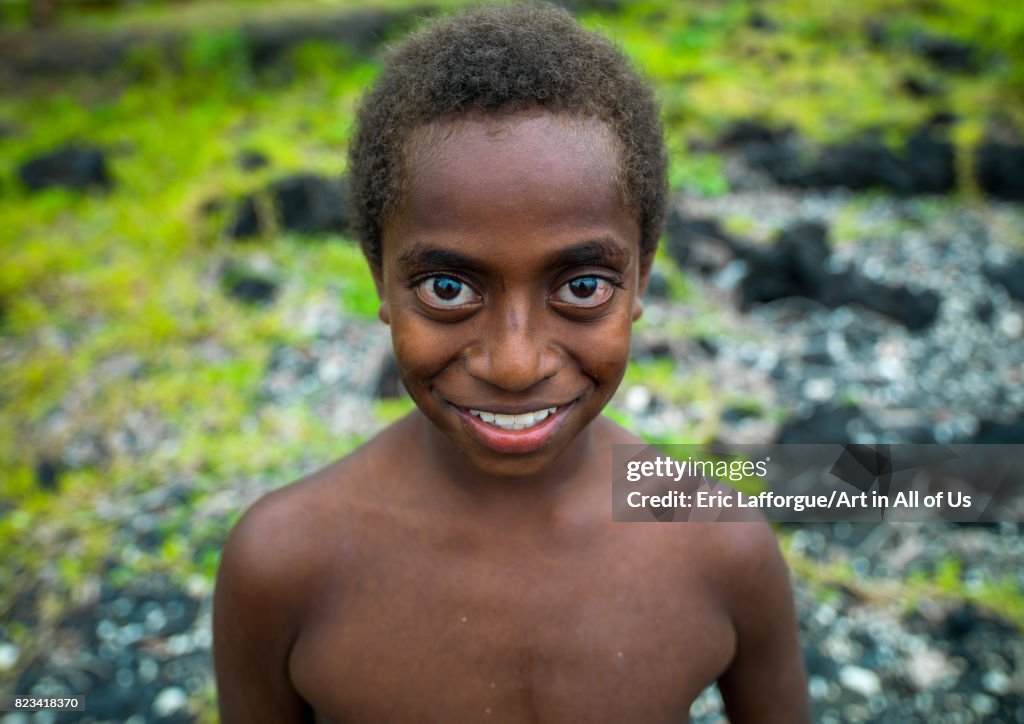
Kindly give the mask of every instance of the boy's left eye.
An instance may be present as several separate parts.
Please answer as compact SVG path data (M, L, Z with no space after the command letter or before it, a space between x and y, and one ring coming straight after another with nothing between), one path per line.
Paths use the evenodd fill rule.
M596 276L582 276L574 279L559 287L552 296L556 301L581 307L594 307L599 306L608 300L614 292L614 286L612 282Z

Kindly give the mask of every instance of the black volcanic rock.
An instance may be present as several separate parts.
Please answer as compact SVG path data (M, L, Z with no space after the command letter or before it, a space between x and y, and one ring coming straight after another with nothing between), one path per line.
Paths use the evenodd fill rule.
M746 247L740 251L740 255L748 265L748 272L742 283L741 307L747 309L756 304L794 296L818 299L822 296L828 276L823 266L829 254L826 238L827 228L818 222L799 222L780 233L773 248L765 249Z
M850 443L848 427L851 422L861 416L861 410L855 406L838 406L830 404L816 406L809 415L803 418L787 420L779 431L775 442L780 444L801 443L805 444Z
M108 190L114 185L108 169L104 151L95 147L82 145L69 145L64 147L28 160L19 167L18 174L21 180L29 189L36 191L55 186L60 186L80 190L85 190L93 188Z
M936 129L936 125L941 125L945 118L932 118L932 126L919 129L910 136L905 147L904 162L911 184L910 192L915 194L936 193L948 193L956 187L955 158L955 150L951 141L941 135Z
M934 119L912 133L904 147L898 152L890 148L877 133L867 133L845 142L824 146L816 154L789 131L778 131L753 121L741 121L729 127L717 142L724 149L738 148L747 164L768 174L779 184L801 188L828 188L845 187L853 190L886 189L901 195L950 192L956 184L954 147L947 137L946 123Z
M309 174L302 174L277 180L262 192L275 216L277 224L285 230L308 234L321 233L345 233L349 228L347 179L331 179ZM228 234L235 238L246 238L269 232L268 221L260 217L259 193L242 198L235 218L228 230Z
M389 34L412 23L415 13L398 11L391 11L367 7L350 10L332 17L280 19L272 23L250 24L243 30L251 67L261 69L274 65L289 51L302 43L317 40L343 45L361 53L367 53L380 45Z
M916 75L906 75L901 82L901 88L911 96L917 98L924 98L933 97L940 94L940 90L932 83Z
M60 477L65 473L65 466L61 461L48 458L43 458L36 463L35 472L36 482L40 489L50 492L57 490Z
M902 195L950 192L955 186L955 153L951 142L939 136L933 128L926 127L917 130L910 136L902 153L898 155L873 133L845 143L826 147L804 177L804 185L818 187L844 187L856 190L875 188L885 188Z
M804 158L804 152L795 138L788 136L748 141L739 144L742 155L746 163L753 168L762 170L774 179L777 183L790 186L805 187L813 184L808 178L808 160Z
M241 152L236 159L239 166L245 170L256 170L264 167L269 164L269 158L261 152L249 149Z
M974 73L980 69L980 59L978 49L975 45L948 37L919 33L911 39L910 46L913 52L942 70L949 72Z
M975 315L978 320L984 324L989 324L993 319L995 308L994 304L989 300L984 300L975 306Z
M1024 416L1021 416L1009 423L1005 423L988 420L981 421L977 431L970 442L976 444L1024 444Z
M977 150L975 160L978 185L988 194L997 198L1013 201L1024 201L1024 146L1004 143L989 139L983 142Z
M1003 286L1011 297L1024 302L1024 256L1017 256L1008 264L1004 266L996 266L990 265L985 267L984 273L990 280Z
M941 301L938 295L931 291L914 292L904 287L891 287L873 281L859 274L848 273L836 276L834 282L819 299L824 305L834 308L849 304L856 304L898 321L912 331L919 331L931 325L937 317Z
M256 276L239 276L225 284L225 292L229 296L247 304L262 305L272 303L277 293L277 285L272 280Z
M220 284L223 291L227 296L249 305L266 305L273 302L278 292L278 283L265 274L257 272L238 262L227 262L220 271Z
M733 258L739 242L725 233L714 218L690 218L673 209L666 220L665 233L666 251L680 268L691 269L703 274L708 274L722 267Z
M759 9L755 9L748 18L747 22L748 26L757 30L764 32L774 32L779 28L774 21Z
M718 144L725 148L741 147L753 143L761 143L776 144L785 140L791 133L790 129L779 130L757 121L749 119L741 119L730 124L718 139Z
M911 185L909 175L891 149L877 135L871 134L851 140L847 143L825 146L817 160L806 173L800 185L812 187L845 187L854 190L864 190L876 187L888 188L902 194L910 193Z
M913 292L904 287L892 287L873 281L856 272L829 273L825 265L830 252L826 239L827 228L821 223L802 221L782 231L773 247L767 249L735 245L736 254L746 262L748 270L741 284L741 309L748 309L754 305L789 297L805 297L834 308L850 304L857 304L898 321L914 332L928 327L936 318L942 300L932 291Z

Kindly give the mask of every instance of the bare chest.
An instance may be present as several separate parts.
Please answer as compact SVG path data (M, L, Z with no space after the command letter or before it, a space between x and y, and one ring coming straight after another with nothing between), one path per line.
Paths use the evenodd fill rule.
M294 648L290 664L294 684L324 722L395 721L399 722L494 721L511 722L612 721L684 721L693 698L724 670L732 656L734 636L726 616L701 577L699 568L665 558L670 554L628 537L586 550L562 549L557 553L511 547L443 550L424 545L373 557L330 587L331 593L315 607Z

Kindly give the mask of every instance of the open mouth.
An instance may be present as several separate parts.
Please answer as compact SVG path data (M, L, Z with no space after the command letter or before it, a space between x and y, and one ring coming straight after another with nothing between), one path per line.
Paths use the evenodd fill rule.
M520 413L502 413L472 408L454 406L472 436L485 446L497 452L509 454L520 454L534 452L544 447L553 437L564 421L568 412L575 405L575 400L567 404L541 408L537 410Z
M523 430L534 426L542 422L550 415L556 413L557 407L548 407L536 411L519 414L510 414L494 413L482 410L469 409L470 414L479 418L484 422L503 430Z

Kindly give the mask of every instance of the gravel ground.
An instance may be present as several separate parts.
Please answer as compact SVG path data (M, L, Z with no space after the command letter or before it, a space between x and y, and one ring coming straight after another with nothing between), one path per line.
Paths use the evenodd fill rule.
M983 421L1009 425L1024 412L1024 301L1012 298L1005 287L991 280L986 270L1007 268L1024 250L1024 214L1019 206L1004 204L968 205L955 202L941 207L933 200L878 197L854 206L845 191L798 193L771 188L747 191L716 199L690 199L681 204L687 216L726 219L739 215L752 226L744 232L753 242L766 243L775 233L799 220L816 220L831 226L855 226L863 236L857 244L835 244L827 263L832 272L854 269L874 282L938 294L941 300L936 321L922 331L911 331L894 320L851 304L833 310L809 299L788 298L760 305L743 315L736 311L739 276L730 267L698 284L698 295L719 314L720 327L696 344L662 338L649 331L642 340L644 347L670 346L682 376L707 375L714 387L741 396L754 396L792 418L804 418L819 406L853 402L863 412L847 425L847 437L854 442L970 442ZM645 432L664 436L687 422L686 411L659 404L655 397L626 389L619 394L624 406L641 416ZM754 418L733 426L727 418L723 437L737 442L773 440L772 421ZM675 305L650 303L647 315L655 330L680 315ZM690 416L707 414L699 407Z
M908 611L905 602L896 598L867 601L844 591L833 591L825 602L819 593L797 579L795 589L802 644L808 669L813 721L825 723L856 722L1016 722L1024 720L1024 644L1016 628L967 604L942 604L925 600ZM694 724L722 721L722 702L715 689L708 689L696 702L691 713Z

